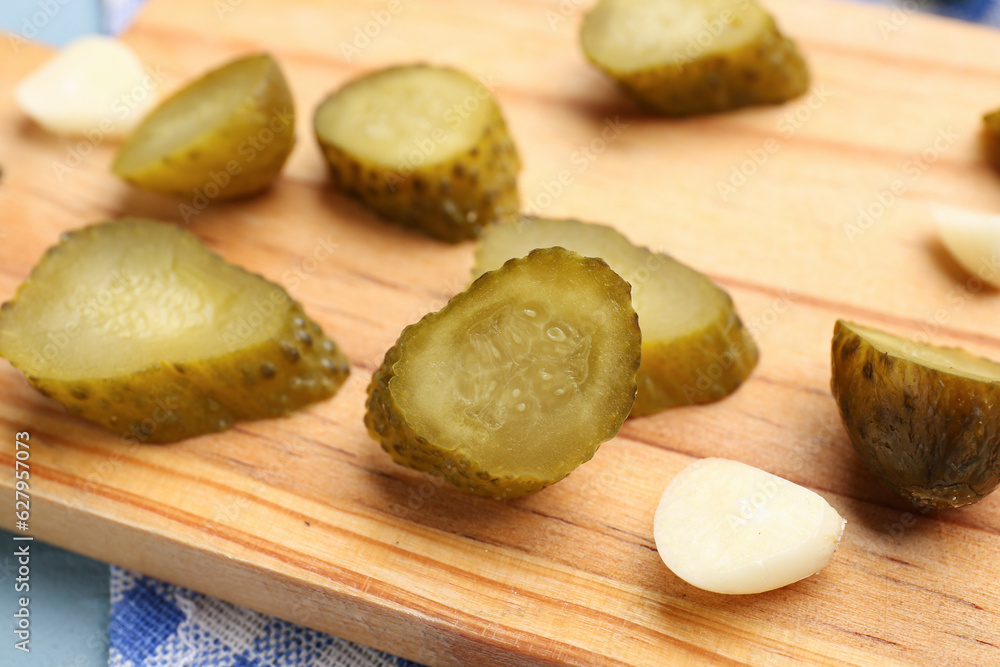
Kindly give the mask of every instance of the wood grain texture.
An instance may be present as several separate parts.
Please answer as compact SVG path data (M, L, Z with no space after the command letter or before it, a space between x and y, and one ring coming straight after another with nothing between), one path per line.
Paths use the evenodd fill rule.
M583 3L548 0L400 0L399 10L349 62L341 48L390 4L381 0L153 0L125 38L171 88L229 57L263 47L278 56L296 97L300 140L280 182L259 199L207 208L186 225L226 258L281 281L353 359L353 375L338 396L291 418L240 425L232 431L167 446L139 446L79 420L34 392L9 364L0 365L0 468L12 469L15 430L32 433L32 533L40 539L432 665L622 664L1000 664L1000 565L1000 494L964 510L921 513L903 505L864 472L842 429L828 388L830 341L835 318L845 317L1000 359L1000 292L981 287L951 261L935 238L927 206L937 202L1000 211L1000 182L978 151L979 116L1000 102L1000 35L989 29L866 6L798 0L769 0L782 28L797 38L815 73L812 93L782 106L676 121L642 115L584 61L575 40ZM761 346L762 362L745 387L723 402L636 419L568 479L534 496L505 504L468 496L393 464L365 434L362 419L366 381L403 326L443 303L467 281L472 245L447 246L385 224L330 189L310 128L312 109L327 92L351 77L380 65L420 60L458 65L493 84L525 164L520 183L529 208L551 215L570 215L611 223L629 236L707 272L729 291ZM840 550L822 573L781 590L747 597L725 597L689 588L663 567L651 541L652 512L668 479L694 459L711 455L739 459L819 491L849 520ZM108 173L114 145L47 137L13 109L11 87L47 54L23 43L0 61L0 298L7 298L61 231L128 213L185 223L177 201L131 190ZM66 174L56 168L75 149L88 154ZM3 498L12 498L12 475L3 474ZM317 252L337 243L335 258Z

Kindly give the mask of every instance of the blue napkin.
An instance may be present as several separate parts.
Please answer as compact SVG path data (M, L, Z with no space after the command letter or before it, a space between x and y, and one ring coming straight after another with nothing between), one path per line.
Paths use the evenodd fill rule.
M189 667L419 667L415 663L299 626L113 566L111 574L111 620L108 633L110 645L109 667L170 667L174 665Z

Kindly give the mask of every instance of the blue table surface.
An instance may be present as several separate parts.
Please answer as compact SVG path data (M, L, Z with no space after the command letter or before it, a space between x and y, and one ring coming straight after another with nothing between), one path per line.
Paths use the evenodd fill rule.
M98 0L0 0L0 28L16 33L27 39L38 41L54 46L63 44L78 36L102 31L102 3Z
M92 667L108 664L108 624L110 605L108 565L38 542L15 542L11 533L0 530L0 617L7 619L8 632L0 632L0 667ZM113 31L121 26L132 9L124 7L138 5L140 0L118 0L106 3L111 9L103 7L101 0L0 0L0 29L14 32L26 38L57 46L83 34ZM999 0L924 0L919 7L942 15L997 25L1000 21ZM15 648L15 613L18 609L18 598L23 595L30 598L31 653L26 653ZM19 564L14 549L23 544L30 544L30 592L15 593Z
M0 615L6 627L0 634L0 665L7 667L94 667L108 665L108 623L110 610L109 565L36 541L14 541L12 533L0 531L0 608ZM21 597L28 598L29 643L30 653L14 648L18 639L14 633ZM14 554L25 545L28 549L27 557ZM29 571L20 570L23 563Z

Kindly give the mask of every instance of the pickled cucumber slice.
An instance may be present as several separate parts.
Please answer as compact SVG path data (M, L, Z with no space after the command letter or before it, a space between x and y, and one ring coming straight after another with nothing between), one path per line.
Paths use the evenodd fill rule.
M660 113L676 116L724 111L749 105L779 103L798 96L807 90L809 83L808 68L796 45L780 33L772 17L753 0L601 0L584 18L581 33L583 50L590 61L608 74L641 103Z
M78 415L103 425L128 439L144 442L167 442L228 428L236 421L281 416L334 394L350 373L346 357L280 286L231 264L207 249L195 236L173 225L137 219L125 219L94 225L69 233L43 256L11 301L0 307L0 354L25 373L32 385Z
M560 248L537 250L526 257L509 261L498 270L483 275L442 309L406 328L371 379L365 422L371 435L398 464L441 476L463 490L498 499L513 498L537 491L561 479L593 456L599 445L616 434L630 411L635 396L641 339L627 284L600 259L588 259Z
M364 202L384 217L447 241L474 238L482 226L516 212L520 204L516 180L521 162L493 96L483 84L455 69L422 65L392 67L356 79L326 98L314 113L315 135L326 157L334 185Z
M608 226L578 221L523 217L517 225L494 225L485 231L477 250L473 273L474 277L499 266L510 257L519 257L538 247L560 246L587 256L600 257L632 285L632 297L642 330L642 360L638 375L638 394L631 414L635 416L650 414L670 407L715 401L729 395L749 376L758 361L758 349L737 314L730 297L706 276L669 257L632 244L622 235Z
M277 63L269 54L257 54L238 59L212 71L179 91L159 105L138 127L118 153L112 166L113 173L132 184L145 189L195 200L226 200L250 195L267 187L278 175L295 143L295 112L291 92Z
M960 349L938 347L913 341L853 323L838 321L835 326L832 348L832 390L850 439L867 469L894 492L917 505L936 508L959 507L978 501L997 488L1000 478L1000 364L970 354Z
M983 118L983 133L982 135L984 152L987 159L994 168L1000 169L1000 109L987 114Z

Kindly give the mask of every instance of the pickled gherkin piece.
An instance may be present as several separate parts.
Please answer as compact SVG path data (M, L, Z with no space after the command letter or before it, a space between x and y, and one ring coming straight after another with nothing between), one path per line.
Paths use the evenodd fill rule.
M0 307L0 354L25 373L35 388L66 406L71 412L109 428L125 438L143 442L167 442L228 428L236 421L282 416L335 393L349 374L347 358L282 287L231 264L206 248L194 235L170 224L137 219L125 219L98 224L68 233L44 255L10 301Z
M315 134L327 160L334 185L365 203L385 218L452 242L476 237L481 226L515 213L520 205L516 179L521 163L494 97L485 85L456 69L424 65L391 67L356 79L329 95L316 110L314 121Z
M954 348L936 347L852 323L837 321L832 344L832 373L831 388L854 448L871 473L900 496L921 507L943 508L958 507L977 502L995 489L1000 479L1000 364Z
M987 113L983 118L982 142L985 155L989 163L996 169L1000 169L1000 109Z
M608 74L642 104L663 114L675 116L725 111L749 105L779 103L803 94L809 86L808 68L795 44L780 33L772 17L754 0L602 0L585 16L581 32L582 48L590 61Z
M560 246L587 256L602 258L632 286L632 297L642 331L642 360L638 375L638 393L632 412L634 416L650 414L670 407L715 401L729 395L749 376L758 361L758 349L737 314L730 297L707 277L672 258L635 245L609 226L579 221L524 217L517 224L495 225L485 231L478 247L473 272L474 277L495 268L511 257L519 257L538 247Z
M295 110L289 87L276 61L269 54L256 54L238 59L210 72L177 92L159 105L138 127L119 151L112 166L113 173L137 187L198 201L232 199L247 196L264 189L277 177L295 143Z
M557 482L594 455L599 445L616 434L630 411L635 396L641 339L627 284L600 259L586 258L561 248L537 250L481 277L441 309L405 329L371 380L365 422L371 435L398 464L441 476L463 490L498 499L516 498Z

